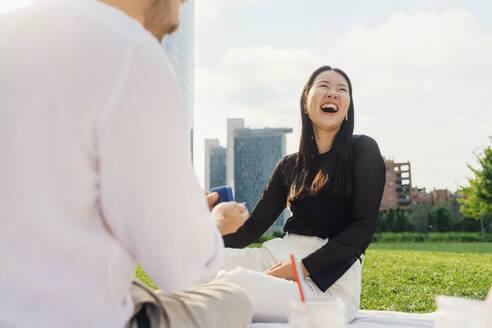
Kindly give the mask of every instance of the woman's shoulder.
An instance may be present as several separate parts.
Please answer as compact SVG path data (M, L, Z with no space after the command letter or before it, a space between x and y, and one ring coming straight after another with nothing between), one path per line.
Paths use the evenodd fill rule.
M352 137L352 141L353 147L356 152L360 151L369 150L375 150L379 151L379 148L377 142L372 137L365 135L353 135Z
M293 162L295 163L297 156L298 153L296 151L295 153L289 154L283 157L282 160L285 163L289 163Z
M352 146L354 159L356 161L362 160L363 161L372 161L383 162L383 158L380 152L379 146L376 141L372 138L368 136L364 135L353 135L353 142Z
M293 171L295 167L297 156L297 152L295 153L289 154L285 156L281 159L277 165L281 171L283 175L290 175Z

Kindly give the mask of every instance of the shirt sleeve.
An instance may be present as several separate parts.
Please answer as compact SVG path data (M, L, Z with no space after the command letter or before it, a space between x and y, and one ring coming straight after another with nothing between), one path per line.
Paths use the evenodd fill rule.
M100 118L96 137L99 156L100 193L101 211L108 229L120 245L127 250L131 257L143 267L159 288L166 292L184 289L197 280L220 267L223 253L223 241L209 212L203 192L200 188L191 163L189 139L185 134L184 110L179 99L180 95L165 55L155 48L145 49L136 46L129 54L120 78L115 82Z
M377 144L373 139L363 136L357 142L354 149L354 156L352 200L352 221L348 226L321 248L306 257L302 261L314 282L324 291L330 287L338 278L342 276L365 250L370 243L375 230L376 221L385 184L385 165ZM327 275L332 279L325 279Z
M274 222L286 206L287 193L282 176L283 167L285 158L278 162L273 171L268 184L254 208L249 218L242 227L240 227L236 233L224 236L224 242L226 247L235 248L242 248L256 241Z

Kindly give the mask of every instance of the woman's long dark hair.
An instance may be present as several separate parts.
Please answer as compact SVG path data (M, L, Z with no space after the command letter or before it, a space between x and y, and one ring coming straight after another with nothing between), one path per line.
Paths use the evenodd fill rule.
M352 87L351 82L347 75L340 69L327 66L322 66L313 72L309 78L303 89L300 100L300 110L302 121L302 128L299 149L296 160L296 164L288 199L289 206L295 200L307 195L315 195L322 190L329 189L332 194L337 194L350 195L351 191L351 173L352 169L351 164L351 142L353 134L354 124L354 107L352 97ZM335 161L331 169L321 163L317 160L318 156L318 148L314 136L312 121L310 119L307 113L307 96L317 76L324 71L334 71L343 76L348 84L350 100L349 108L347 114L347 120L343 120L341 126L334 139L331 151L335 152Z

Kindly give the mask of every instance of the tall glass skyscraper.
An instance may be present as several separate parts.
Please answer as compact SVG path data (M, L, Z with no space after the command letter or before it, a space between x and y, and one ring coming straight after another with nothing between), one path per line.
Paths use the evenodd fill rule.
M194 91L194 0L187 0L181 5L180 12L180 25L178 31L170 35L165 36L163 40L163 46L173 66L181 91L185 111L186 123L186 130L189 137L191 156L193 153L193 125Z
M218 139L205 139L205 189L210 190L213 188L221 186L226 185L226 148L220 146Z
M285 135L292 132L292 128L271 128L255 129L245 128L243 118L233 118L227 120L227 148L220 146L218 139L205 139L205 185L207 189L227 184L233 188L235 200L239 202L246 202L250 211L254 208L269 180L273 170L278 161L285 155L286 149ZM266 232L268 234L282 229L286 219L290 214L290 210L286 208Z
M250 212L254 208L268 182L274 168L277 163L286 153L286 144L285 135L292 132L292 128L274 128L252 129L244 127L244 121L241 119L228 119L228 136L227 163L228 183L234 187L235 199L239 202L247 202ZM277 230L281 230L285 222L287 214L285 210L277 219L272 226L267 232L271 232Z

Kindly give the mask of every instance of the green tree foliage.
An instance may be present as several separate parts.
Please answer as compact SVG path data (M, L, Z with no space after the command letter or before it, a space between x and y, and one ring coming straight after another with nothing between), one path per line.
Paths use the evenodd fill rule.
M472 232L476 232L481 230L481 225L479 221L471 218L465 217L463 220L455 224L454 225L454 231Z
M436 209L435 214L435 230L433 231L441 232L445 232L451 230L452 224L450 220L450 214L448 208L444 206L441 206Z
M456 197L452 196L449 204L445 205L449 210L451 222L454 224L456 224L460 222L464 219L463 214L460 212L461 206Z
M420 203L416 204L411 204L411 212L409 216L409 222L414 226L416 231L419 232L424 233L428 231L428 219L429 215L434 211L432 206L428 203Z
M383 230L382 231L384 220L384 214L381 210L380 212L379 210L376 223L376 230L375 228L376 233L382 232Z
M282 230L278 230L274 231L272 235L277 238L283 238L285 236L285 232Z
M465 195L466 199L458 201L462 204L461 212L464 216L476 219L480 219L492 215L492 149L490 145L484 150L483 154L477 154L477 159L480 165L480 168L476 169L469 165L468 166L474 176L468 179L469 185L461 187L460 191ZM492 137L490 139L492 143Z
M411 231L415 231L414 225L409 222L407 214L399 206L395 209L391 208L385 213L379 213L376 227L376 231L381 232L396 232Z
M393 208L390 208L389 210L384 217L383 222L383 231L387 231L389 232L394 231L395 223L395 212Z
M407 215L405 211L404 211L399 207L397 207L395 215L396 220L396 224L394 230L396 232L411 231L415 231L415 227L410 223Z
M444 232L452 230L452 225L448 208L444 206L439 206L433 212L429 213L428 218L428 224L430 232Z

